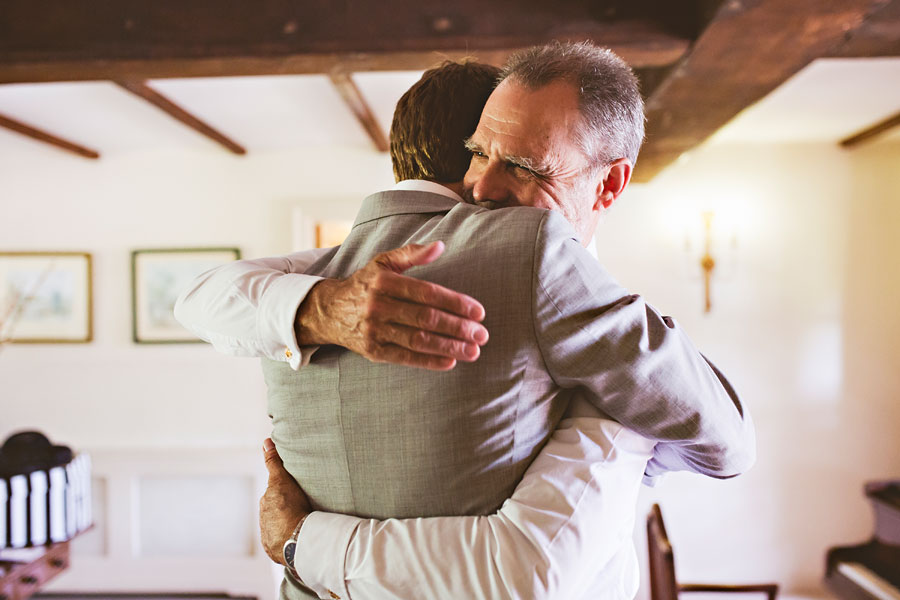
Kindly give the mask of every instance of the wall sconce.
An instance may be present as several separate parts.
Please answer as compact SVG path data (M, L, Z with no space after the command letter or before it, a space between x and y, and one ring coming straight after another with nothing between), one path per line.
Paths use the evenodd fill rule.
M690 195L673 198L660 214L661 224L665 229L666 244L674 250L680 250L672 266L677 268L678 273L671 275L687 285L691 295L697 294L698 283L702 284L702 314L711 314L714 297L713 285L716 285L715 299L717 304L723 301L727 303L737 277L740 260L739 237L743 246L745 236L751 238L755 230L754 224L757 219L753 203L741 193L740 189L717 188L709 190L703 189L691 190Z
M706 211L701 214L704 225L704 253L699 261L703 272L704 290L704 313L709 313L711 309L711 283L712 273L715 267L716 262L712 255L712 229L715 213L711 211Z
M685 248L688 254L687 270L694 278L699 264L703 285L703 300L704 314L710 313L712 308L712 291L713 275L717 280L730 278L734 273L736 267L737 249L737 222L725 207L724 215L717 211L707 210L701 212L698 220L695 214L692 226L685 229Z

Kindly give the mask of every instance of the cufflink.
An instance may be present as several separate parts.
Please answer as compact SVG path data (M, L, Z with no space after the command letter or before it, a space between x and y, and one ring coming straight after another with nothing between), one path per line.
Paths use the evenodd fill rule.
M285 348L285 354L286 358L290 359L291 358L293 354L290 349Z

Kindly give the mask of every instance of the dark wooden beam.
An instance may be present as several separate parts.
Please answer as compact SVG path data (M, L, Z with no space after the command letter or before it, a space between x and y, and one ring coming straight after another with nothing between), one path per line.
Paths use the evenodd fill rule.
M874 137L878 136L891 129L900 125L900 111L891 116L855 134L840 141L840 146L847 148L852 148Z
M655 67L639 68L633 69L639 80L640 91L646 103L657 88L667 79L675 65L670 65L665 67Z
M689 53L653 93L647 104L647 137L636 167L634 181L648 181L684 153L700 144L744 109L762 98L815 59L824 55L842 43L864 24L869 16L886 6L890 0L734 0L725 3Z
M390 149L387 136L377 121L370 107L359 89L353 80L351 74L341 71L335 71L329 74L331 81L351 111L363 127L372 141L376 149L381 152L386 152Z
M100 153L64 139L3 115L0 115L0 126L20 134L89 159L99 159Z
M389 6L376 2L335 2L331 0L152 0L4 0L0 5L0 82L82 80L138 80L179 77L303 73L327 73L339 66L349 71L423 69L443 60L473 55L486 62L501 63L512 50L556 39L590 39L609 46L636 67L668 66L686 53L713 0L683 0L675 11L670 0L562 0L555 2L500 0L488 3L478 0L398 0Z
M513 52L533 44L497 49L488 49L473 47L436 50L305 54L270 57L247 56L179 59L100 59L68 60L61 57L46 60L5 62L0 58L0 83L111 80L119 80L133 77L141 80L175 78L272 75L327 74L335 68L344 69L350 72L424 70L438 65L445 60L475 59L488 64L502 65ZM632 65L644 67L667 66L681 58L691 45L688 40L679 39L643 46L639 44L613 45L612 49ZM579 40L592 38L586 36L571 36ZM535 44L550 40L535 40Z
M220 144L233 153L240 155L246 154L245 148L176 104L143 82L129 81L116 81L115 83L124 89L147 101L177 120L205 136Z
M893 0L881 8L873 12L861 26L850 32L845 37L845 41L831 50L828 55L832 57L850 58L871 57L895 57L900 56L900 1Z

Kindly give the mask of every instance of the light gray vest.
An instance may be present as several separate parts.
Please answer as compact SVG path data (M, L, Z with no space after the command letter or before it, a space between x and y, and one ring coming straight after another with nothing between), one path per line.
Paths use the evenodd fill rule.
M329 277L345 278L369 262L378 253L410 243L446 242L446 252L433 264L411 270L409 274L471 295L484 304L490 339L475 364L462 363L447 373L370 362L356 354L335 346L320 347L309 365L295 372L286 363L263 360L274 441L288 471L299 481L317 509L378 518L492 513L509 497L526 469L560 419L566 403L545 369L535 338L532 312L534 239L544 211L521 209L488 211L428 193L395 190L368 197L346 242L306 272Z

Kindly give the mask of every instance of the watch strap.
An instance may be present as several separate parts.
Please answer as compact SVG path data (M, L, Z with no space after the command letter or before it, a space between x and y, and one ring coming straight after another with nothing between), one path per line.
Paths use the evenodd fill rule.
M283 547L283 557L286 567L293 577L295 577L299 582L303 583L295 567L296 545L297 545L300 531L308 515L303 516L286 542Z

